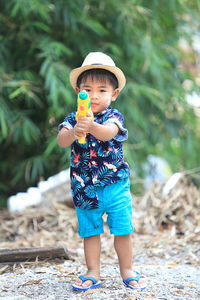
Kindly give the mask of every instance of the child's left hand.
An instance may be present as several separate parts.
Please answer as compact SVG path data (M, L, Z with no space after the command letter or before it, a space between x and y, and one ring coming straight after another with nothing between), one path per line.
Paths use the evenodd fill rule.
M80 129L81 131L85 133L89 133L92 128L92 127L94 123L94 122L93 118L92 113L87 112L87 116L85 117L78 117L77 124L77 125Z

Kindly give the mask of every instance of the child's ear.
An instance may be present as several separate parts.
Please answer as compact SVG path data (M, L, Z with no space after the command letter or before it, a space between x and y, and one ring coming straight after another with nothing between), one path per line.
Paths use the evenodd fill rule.
M112 97L112 101L115 101L117 98L119 94L120 90L118 88L114 90Z
M77 94L81 91L80 90L79 87L76 87L75 90Z

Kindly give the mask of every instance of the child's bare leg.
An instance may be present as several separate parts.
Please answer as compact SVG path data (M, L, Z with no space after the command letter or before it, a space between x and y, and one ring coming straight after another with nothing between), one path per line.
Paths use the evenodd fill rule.
M84 249L85 259L88 270L86 274L83 276L93 276L98 282L100 275L100 254L101 248L100 235L97 235L93 236L84 238ZM76 284L81 286L85 288L86 287L90 286L92 283L92 281L90 280L85 281L82 285L82 279L77 278L75 282Z
M132 247L131 234L127 234L129 235L115 236L114 239L114 246L118 256L120 268L120 273L123 279L124 280L125 280L129 277L135 277L136 273L132 270L132 264L133 252ZM145 279L141 278L138 282L134 281L130 281L129 284L133 286L142 288L147 285Z

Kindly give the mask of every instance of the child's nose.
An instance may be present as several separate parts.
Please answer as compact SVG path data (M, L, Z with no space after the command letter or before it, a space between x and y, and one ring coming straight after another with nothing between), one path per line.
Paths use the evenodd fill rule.
M96 92L92 92L91 95L92 100L93 99L97 99L98 97L98 93Z

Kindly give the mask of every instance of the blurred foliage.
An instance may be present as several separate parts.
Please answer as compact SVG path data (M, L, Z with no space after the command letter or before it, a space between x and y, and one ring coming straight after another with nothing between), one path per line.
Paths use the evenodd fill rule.
M192 109L185 101L185 94L199 88L195 82L197 75L197 55L191 47L193 34L198 30L199 2L190 0L114 0L110 1L84 0L65 1L61 0L5 0L0 2L0 145L0 179L1 199L6 199L9 195L26 190L27 186L34 185L41 179L56 173L69 166L70 151L59 148L56 141L57 125L63 120L64 116L76 108L76 95L69 83L69 73L71 69L80 66L85 56L92 51L102 51L110 55L124 72L127 78L127 85L116 103L116 107L120 109L125 117L125 124L129 131L129 140L124 146L126 158L137 176L142 176L141 165L149 153L161 156L169 162L173 171L192 168L199 165L199 152L200 137L197 120ZM181 38L187 45L187 51L181 46ZM190 89L185 82L189 82Z

